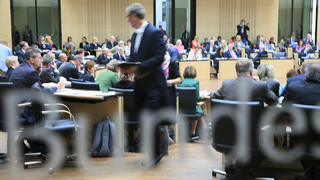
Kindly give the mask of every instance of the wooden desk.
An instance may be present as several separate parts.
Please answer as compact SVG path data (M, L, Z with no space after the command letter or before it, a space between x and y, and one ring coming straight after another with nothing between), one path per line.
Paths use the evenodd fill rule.
M237 62L237 59L216 59L219 60L219 68L218 79L233 79L237 77L236 70L235 71L235 66Z
M95 70L94 75L95 80L99 75L101 73L107 70L107 68L103 68Z
M289 57L293 57L293 49L290 45L290 47L287 47L287 56Z
M182 76L184 72L184 71L187 66L194 66L196 68L197 74L196 80L210 80L210 60L203 60L191 61L185 60L187 61L179 61L179 71Z
M304 62L320 62L320 59L304 59Z
M297 70L300 68L299 61L298 53L294 53L294 69Z
M246 55L245 50L245 49L246 48L242 47L241 52L241 57L244 58L245 58L245 53Z
M120 145L123 146L123 134L124 130L123 123L123 113L124 115L123 106L123 97L119 97L115 95L116 94L111 92L107 93L103 93L99 91L76 90L72 89L64 89L54 93L54 95L60 97L62 102L67 105L70 109L71 113L76 117L81 113L85 114L88 118L87 125L87 131L88 129L91 135L92 127L95 123L102 121L104 117L108 116L113 121L117 124L117 128ZM91 142L88 144L91 145Z
M93 50L96 51L96 57L97 57L102 53L102 49L97 49Z
M275 74L276 74L278 78L286 78L286 76L287 72L291 69L294 69L294 60L292 59L261 59L260 62L260 64L272 64L275 69Z

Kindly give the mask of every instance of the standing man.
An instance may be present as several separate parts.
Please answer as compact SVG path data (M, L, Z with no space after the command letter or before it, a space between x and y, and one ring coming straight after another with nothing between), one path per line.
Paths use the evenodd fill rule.
M243 18L240 23L240 25L237 25L237 35L240 35L241 37L242 42L246 45L248 45L247 42L248 39L247 30L249 31L250 30L248 26L248 22L247 24Z
M8 69L6 65L6 61L5 63L7 57L13 55L12 52L12 51L8 46L6 41L4 40L0 40L0 74L3 75L5 74Z
M164 59L165 52L165 48L162 33L155 27L151 25L144 19L146 10L140 3L133 3L126 8L128 22L136 29L131 38L132 42L130 58L129 62L139 62L140 64L128 67L122 67L121 69L122 73L135 73L135 101L137 110L148 110L154 113L162 107L170 105L170 100L167 98L169 93L167 90L166 80L161 65ZM156 130L152 130L155 134L153 154L149 154L151 165L153 165L159 162L163 156L168 154L168 141L169 139L167 127L159 124L159 122L156 122L157 118L153 117L154 122L157 126ZM141 165L145 165L144 161Z
M183 31L181 37L182 44L186 50L187 49L189 48L188 41L189 43L189 33L186 29L186 26L184 25L182 25L182 29Z

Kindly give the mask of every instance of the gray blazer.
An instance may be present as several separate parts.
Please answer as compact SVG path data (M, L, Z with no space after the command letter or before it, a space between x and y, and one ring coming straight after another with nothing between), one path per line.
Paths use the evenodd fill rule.
M264 102L268 104L269 105L274 105L278 103L278 98L273 92L268 89L267 84L266 82L252 80L250 77L246 76L240 76L240 77L223 81L222 86L220 89L215 92L212 96L212 98L217 99L231 100L235 101L239 100L239 95L240 97L239 90L241 84L246 83L248 83L244 86L248 88L244 91L250 93L249 99L245 101L255 101Z

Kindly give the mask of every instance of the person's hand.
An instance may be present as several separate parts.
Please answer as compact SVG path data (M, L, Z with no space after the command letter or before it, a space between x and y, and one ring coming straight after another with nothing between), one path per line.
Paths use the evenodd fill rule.
M259 77L257 76L252 76L252 79L256 81L260 81Z
M175 80L173 79L169 80L167 80L167 84L170 85L171 85L175 84Z
M120 67L120 71L123 73L134 73L138 71L138 67L136 66L131 66L127 67Z
M65 88L66 82L65 78L64 80L61 81L61 79L59 83L57 83L57 90L59 90Z
M203 100L205 97L205 96L206 95L202 94L200 95Z
M51 65L51 67L55 70L57 70L57 66L54 60L53 61Z
M206 51L204 51L204 53L209 53Z

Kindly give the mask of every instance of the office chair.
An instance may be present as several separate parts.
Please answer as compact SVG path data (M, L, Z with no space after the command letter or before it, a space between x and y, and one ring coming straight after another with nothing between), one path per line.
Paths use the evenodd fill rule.
M124 105L124 115L125 113L124 122L125 128L128 128L125 130L128 130L128 146L133 148L134 146L134 136L133 131L138 129L140 124L139 117L138 119L138 114L136 111L134 100L134 90L132 89L127 89L113 88L111 87L107 90L110 91L121 92L123 97ZM134 149L129 149L129 151L134 151ZM138 147L134 148L137 149Z
M99 83L87 82L82 82L72 81L71 84L71 88L77 89L90 90L95 90L100 91Z
M181 117L185 118L189 121L191 122L192 121L198 120L205 114L196 113L197 100L196 87L177 87L176 90L177 96L179 96L179 117Z
M320 113L320 106L308 105L296 104L291 105L298 111L302 113L306 119L307 120L303 122L306 123L307 127L306 131L302 134L295 134L295 130L294 126L291 127L291 131L290 140L293 147L292 152L292 154L297 154L302 156L299 159L303 167L306 172L305 177L311 179L320 179L319 167L320 163L319 152L316 152L312 151L313 149L319 141L320 137L319 129L318 127L318 131L315 126L312 122L312 118L317 118L317 120L313 119L313 121L317 121L319 120L319 116L315 115ZM295 145L299 145L305 148L300 149L294 149Z
M69 80L69 81L73 82L74 81L81 82L85 82L85 80L83 79L78 79L70 77Z
M212 147L218 152L226 154L226 163L225 172L219 170L213 169L212 172L212 176L216 176L216 174L226 175L228 177L242 178L247 176L248 171L250 167L255 167L259 165L263 159L263 158L259 150L259 137L258 133L259 127L259 121L262 105L258 102L243 102L223 100L211 99L212 114L221 112L226 109L226 114L223 114L213 119L212 126L213 138ZM240 148L236 146L237 133L235 125L231 118L232 114L236 114L237 108L242 105L247 105L250 111L249 118L247 123L252 126L245 131L249 131L249 147L246 147L245 151L250 151L250 155L246 161L247 162L236 162L235 169L232 164L232 161L236 159L235 155L230 153L233 151L236 151ZM236 116L233 121L239 122Z
M285 52L272 52L274 58L286 57L285 56Z
M0 82L8 82L8 76L4 75L0 75Z
M90 45L84 45L84 49L86 54L88 55L92 54L90 52Z

